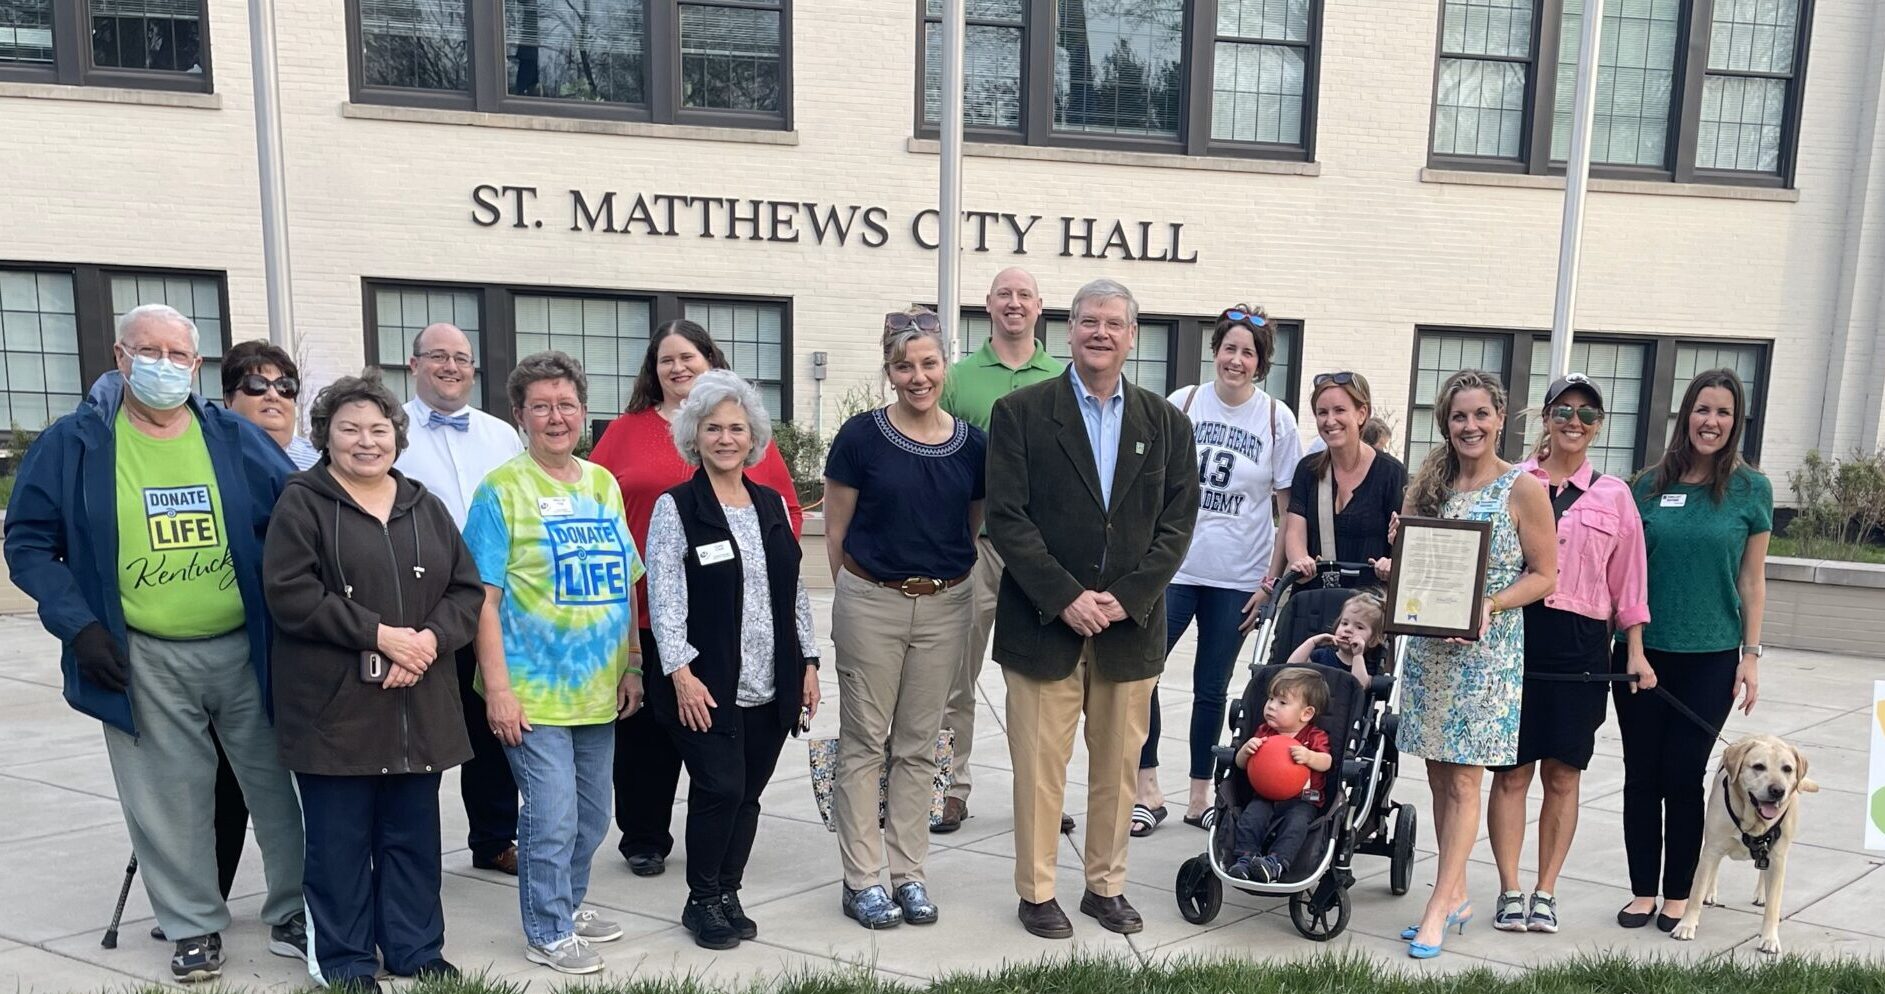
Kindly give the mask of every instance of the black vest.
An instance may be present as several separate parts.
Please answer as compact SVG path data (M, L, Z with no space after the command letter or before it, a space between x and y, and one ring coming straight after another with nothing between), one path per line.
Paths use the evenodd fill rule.
M723 714L735 705L741 662L741 620L749 609L771 610L774 638L775 700L783 727L795 729L801 704L804 668L808 661L801 653L795 610L802 555L780 494L747 478L744 482L759 518L771 604L762 607L744 605L744 559L704 468L687 481L665 492L674 500L687 543L683 559L688 595L687 638L700 655L690 664L691 673L705 685ZM678 711L671 678L651 671L645 681L649 705L665 716L677 717ZM732 558L702 566L697 550L722 541L732 550ZM712 730L731 732L736 723L716 720Z

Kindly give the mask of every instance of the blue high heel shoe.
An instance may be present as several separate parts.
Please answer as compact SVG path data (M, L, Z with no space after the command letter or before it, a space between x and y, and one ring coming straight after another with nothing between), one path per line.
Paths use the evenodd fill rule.
M1409 942L1409 955L1418 959L1430 959L1438 956L1441 951L1446 930L1457 928L1462 935L1466 924L1473 920L1474 914L1469 908L1471 899L1467 897L1455 911L1447 916L1442 929L1442 942L1431 946L1412 941L1417 937L1419 930L1418 924L1408 926L1400 935Z

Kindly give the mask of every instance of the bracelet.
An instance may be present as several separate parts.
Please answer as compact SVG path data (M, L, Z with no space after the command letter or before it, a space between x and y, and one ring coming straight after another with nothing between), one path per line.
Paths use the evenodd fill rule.
M1504 610L1499 603L1496 594L1485 597L1489 607L1490 614L1496 615Z
M625 673L638 676L643 676L643 670L639 667L635 667L631 666L626 668Z

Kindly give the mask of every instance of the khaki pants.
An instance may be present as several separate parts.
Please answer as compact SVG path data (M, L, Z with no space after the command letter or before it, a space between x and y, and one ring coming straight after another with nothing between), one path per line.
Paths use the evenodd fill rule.
M972 588L972 613L963 644L963 658L944 713L942 726L955 731L953 780L946 795L966 801L972 789L970 763L975 733L976 705L979 697L977 683L984 664L994 621L1003 567L1003 563L991 540L985 535L977 537L978 558L967 586Z
M837 574L832 612L832 630L840 692L840 726L834 804L845 882L853 891L878 884L887 859L892 887L924 879L922 865L928 851L930 810L937 770L935 747L945 706L960 662L962 630L968 624L972 590L968 582L934 595L911 598L863 579L842 567ZM881 832L877 824L878 778L888 762L887 817Z
M1126 877L1126 854L1139 751L1147 735L1150 696L1156 678L1123 683L1102 680L1091 672L1089 643L1072 675L1062 680L1040 681L1007 669L1007 730L1014 771L1014 812L1016 831L1015 879L1018 896L1034 904L1055 898L1056 857L1067 769L1080 716L1084 713L1089 766L1084 863L1087 890L1103 898L1122 895Z

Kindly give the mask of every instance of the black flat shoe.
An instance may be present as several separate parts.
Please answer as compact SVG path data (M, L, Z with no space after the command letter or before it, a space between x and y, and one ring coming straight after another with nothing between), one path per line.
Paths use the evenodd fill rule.
M625 857L632 874L643 877L649 877L661 875L665 870L665 858L657 854L638 854Z
M1618 911L1616 918L1618 925L1627 929L1635 929L1645 927L1655 915L1654 910L1639 913L1627 911L1628 905Z
M1656 916L1656 926L1659 931L1666 933L1671 932L1680 923L1680 918L1672 917L1658 913Z

